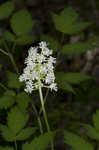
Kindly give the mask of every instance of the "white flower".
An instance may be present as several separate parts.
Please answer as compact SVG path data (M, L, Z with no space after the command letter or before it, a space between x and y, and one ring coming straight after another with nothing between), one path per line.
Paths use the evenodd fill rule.
M54 65L56 62L56 58L55 58L51 56L52 54L52 50L48 49L46 42L40 42L38 47L32 47L29 49L28 56L25 60L26 67L23 71L23 73L19 78L20 82L26 81L24 82L26 82L26 86L25 91L29 93L32 93L32 91L39 88L39 86L43 87L47 87L51 89L52 90L58 91L57 90L57 86L55 82L54 69L53 63ZM38 49L42 50L40 51L42 52L38 52Z
M54 73L53 72L49 72L46 77L45 82L49 84L52 83L54 83L55 79Z
M57 91L57 84L56 83L52 83L50 86L50 89L53 90Z

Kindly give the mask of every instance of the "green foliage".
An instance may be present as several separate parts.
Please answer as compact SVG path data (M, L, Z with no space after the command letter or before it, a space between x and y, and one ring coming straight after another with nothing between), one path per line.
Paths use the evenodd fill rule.
M17 74L12 72L8 72L8 82L7 83L9 84L7 84L9 88L19 88L23 85L21 84L23 83L19 82L18 75Z
M71 84L78 84L83 81L90 79L92 78L88 76L80 73L69 73L61 72L57 72L56 75L56 80L58 84L58 87L65 90L75 93L74 88L73 90L72 86L69 85Z
M99 140L99 109L98 111L97 109L96 114L93 115L93 117L94 127L93 127L90 125L84 124L84 127L87 131L87 135L92 138L98 140Z
M30 101L30 99L28 95L24 92L19 93L16 97L16 101L18 105L18 106L22 111L26 111L27 108Z
M4 32L4 36L7 41L13 42L17 44L17 45L21 45L32 44L36 39L36 35L35 37L31 35L28 34L16 37L13 35L15 34L13 34L7 30Z
M9 17L14 9L14 4L12 0L10 1L8 1L0 5L0 19L4 19Z
M93 139L99 140L99 134L95 128L90 125L84 124L84 127L87 131L87 135Z
M26 128L22 129L22 131L16 136L16 140L24 140L28 138L33 134L34 134L37 128L33 127L35 128L31 127Z
M83 81L90 79L91 79L91 77L87 75L79 73L73 72L75 73L71 72L66 73L60 72L59 71L59 75L63 77L64 79L65 80L70 83L74 84L78 84Z
M13 133L11 129L5 125L0 125L0 127L1 133L4 139L9 142L12 142L16 140L18 141L25 140L31 136L31 135L35 133L36 129L35 127L28 127L23 129L17 134Z
M71 34L69 35L73 34L77 34L88 27L90 24L89 22L77 22L78 16L78 15L75 11L75 10L70 7L71 8L66 8L58 15L54 14L54 13L52 14L53 20L57 30L66 34Z
M15 136L16 138L16 136L10 129L8 126L0 124L0 128L2 137L3 137L6 141L11 142L16 140ZM13 125L13 124L12 123L12 125Z
M75 56L73 55L81 54L87 51L94 49L96 46L95 44L86 42L76 42L78 43L68 44L64 46L63 45L62 52L64 54L68 55L72 55Z
M15 150L11 147L7 147L9 146L5 147L1 147L0 145L0 150Z
M93 146L85 140L80 136L79 136L67 131L65 131L64 134L65 142L72 147L72 150L94 150Z
M32 35L25 34L27 35L22 35L22 36L17 38L15 41L18 45L22 45L31 44L36 40L36 35L35 37Z
M35 132L37 128L33 127L30 127L24 128L27 122L28 118L29 117L27 113L24 113L19 110L18 107L13 107L9 113L8 112L7 122L8 120L7 125L4 125L0 124L0 128L1 132L2 135L5 140L11 142L16 140L21 141L19 140L24 140L28 138L34 133L35 133Z
M24 113L20 111L17 107L13 107L9 113L8 114L7 121L8 119L8 126L14 134L16 134L22 129L23 129L26 124L29 117L27 113Z
M96 114L93 115L93 120L95 128L99 133L99 109L98 111L97 109Z
M36 139L32 139L34 140L29 143L27 142L24 144L23 145L22 150L45 150L48 146L49 142L50 143L52 136L53 138L53 133L46 133L42 135L39 135L41 136L34 138Z
M41 41L45 41L49 44L48 47L53 50L58 51L59 45L58 41L52 37L48 35L41 35L40 38Z
M11 19L11 25L13 32L17 35L23 35L29 33L31 31L34 24L34 23L30 14L26 9L23 9L19 11L14 14Z
M15 95L14 91L8 90L8 92L7 90L1 98L0 96L0 109L4 109L2 108L6 109L11 106L15 103Z
M5 39L8 41L14 42L15 41L15 37L12 33L7 30L5 30L4 35Z

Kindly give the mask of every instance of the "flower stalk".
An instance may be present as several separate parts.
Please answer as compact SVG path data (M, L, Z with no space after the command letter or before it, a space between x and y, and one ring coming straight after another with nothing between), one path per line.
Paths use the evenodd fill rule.
M41 86L39 84L39 92L41 104L44 118L46 125L48 133L50 134L51 131L50 128L47 117L46 111L45 110L43 97L42 90ZM50 137L51 143L51 150L54 150L54 146L52 137Z

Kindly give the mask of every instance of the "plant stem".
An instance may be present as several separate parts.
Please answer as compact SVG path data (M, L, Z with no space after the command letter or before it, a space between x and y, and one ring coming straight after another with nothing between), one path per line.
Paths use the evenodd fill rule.
M43 130L41 121L40 117L36 118L38 119L38 122L40 129L41 134L43 134Z
M49 93L49 89L47 89L46 94L44 98L44 105L46 103L47 97ZM39 113L40 116L42 112L42 108L41 106Z
M32 107L36 115L38 122L41 134L43 134L43 129L40 117L38 114L34 104L32 102Z
M1 82L0 85L4 90L8 90L7 87L5 87Z
M43 98L42 89L39 83L39 93L42 107L43 114L46 125L48 132L49 134L51 132L50 127L48 122L47 115L45 110ZM51 138L51 149L54 150L54 146L52 138L53 137L49 137ZM40 79L39 82L40 84Z
M17 150L17 143L15 139L15 150Z
M14 67L17 74L19 74L17 66L11 53L9 56L9 57Z
M5 52L4 50L0 49L0 53L1 52L6 55L9 56L9 53Z
M14 60L13 56L9 51L9 49L5 41L5 40L2 39L3 44L7 52L4 51L0 49L0 51L6 55L8 55L15 70L17 74L19 74L17 66ZM13 50L15 47L15 45L13 45Z

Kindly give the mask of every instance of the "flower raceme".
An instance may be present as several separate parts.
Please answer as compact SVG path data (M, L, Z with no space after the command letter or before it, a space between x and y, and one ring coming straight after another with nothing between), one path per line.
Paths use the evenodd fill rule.
M24 82L26 82L26 86L25 91L29 93L32 93L33 90L39 89L39 86L49 88L52 90L58 91L57 90L57 84L55 83L54 66L53 66L56 62L56 58L55 58L51 56L52 54L52 50L48 49L46 42L43 42L43 41L39 43L39 46L35 47L31 47L28 52L28 56L25 60L26 67L23 71L23 73L19 78L20 82L26 81Z

